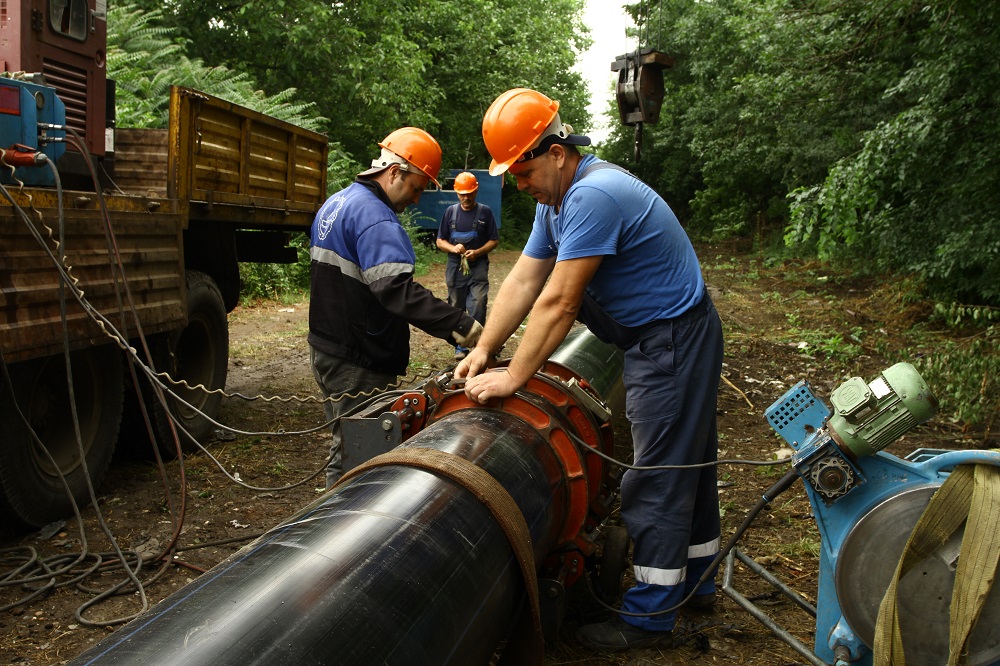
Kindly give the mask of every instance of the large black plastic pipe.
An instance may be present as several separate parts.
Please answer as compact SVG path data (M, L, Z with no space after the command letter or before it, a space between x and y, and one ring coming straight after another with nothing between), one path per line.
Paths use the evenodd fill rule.
M440 475L410 467L388 466L369 469L325 496L79 656L72 664L214 665L334 664L368 666L372 664L488 664L501 641L508 637L519 610L524 606L525 585L508 539L489 511L467 489ZM470 408L450 414L410 438L403 446L439 449L472 461L496 479L514 499L529 528L536 560L545 555L559 529L553 498L564 489L554 485L548 471L558 464L544 436L519 418L499 410ZM575 357L603 388L614 394L621 372L621 356L587 334L576 334L555 359L572 370Z

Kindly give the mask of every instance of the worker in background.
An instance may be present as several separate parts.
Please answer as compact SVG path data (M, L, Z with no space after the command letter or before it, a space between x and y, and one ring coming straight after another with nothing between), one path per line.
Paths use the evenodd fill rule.
M695 250L670 208L653 190L626 171L577 150L591 141L560 121L559 103L531 89L512 89L499 96L486 112L482 128L484 141L493 158L490 174L510 172L521 189L538 201L532 231L521 256L501 286L479 343L457 367L454 375L467 378L464 389L469 398L483 404L512 394L528 381L563 340L577 318L599 338L625 350L626 414L631 423L635 466L709 464L701 469L626 471L621 484L621 515L634 544L635 586L625 592L621 612L609 621L580 627L577 638L587 645L612 650L670 643L677 613L653 614L675 607L691 592L693 604L706 610L716 601L714 576L695 590L695 585L720 549L720 525L715 463L717 456L716 406L723 351L721 322L705 287ZM527 317L528 322L519 346L506 369L487 371L497 350Z
M330 197L316 214L311 233L311 290L308 340L311 350L311 365L316 379L325 397L368 392L394 384L409 364L409 324L452 344L474 345L483 327L473 317L435 297L429 290L414 281L415 251L396 214L418 201L430 181L435 182L441 163L441 150L436 140L422 129L407 127L392 132L380 143L381 153L352 184ZM327 474L328 489L342 476L340 421L336 419L369 398L364 395L345 396L337 402L324 402L325 417L332 421L333 444Z
M489 265L488 253L498 246L498 233L495 218L489 206L476 202L478 181L472 173L462 172L455 179L454 187L460 202L448 207L443 214L436 240L437 247L448 254L446 277L449 305L463 309L481 324L485 324L489 289L488 273ZM465 358L469 349L459 344L456 348L455 359L460 360Z

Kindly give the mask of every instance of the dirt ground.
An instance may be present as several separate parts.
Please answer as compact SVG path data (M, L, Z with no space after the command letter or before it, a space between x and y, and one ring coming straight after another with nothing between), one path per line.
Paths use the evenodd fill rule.
M328 452L328 435L323 428L307 434L278 435L317 428L324 421L320 405L289 398L319 395L308 365L307 302L266 302L240 307L231 315L231 356L227 392L255 399L227 398L220 421L239 434L222 434L201 452L159 467L150 461L118 460L99 492L97 507L106 527L100 527L94 507L84 510L82 528L72 519L33 534L20 534L0 526L0 565L6 584L0 587L0 608L32 596L41 584L11 585L21 558L30 552L41 558L111 551L110 534L121 549L166 556L167 565L148 563L140 574L151 606L316 498L323 490L322 464ZM873 379L879 371L900 360L901 336L927 312L896 303L883 285L846 281L822 265L794 262L768 267L760 257L731 246L697 248L727 334L726 362L719 397L720 459L774 460L784 447L764 420L764 410L796 382L806 378L823 398L849 376ZM143 608L140 594L132 592L93 603L96 593L122 580L121 570L56 581L57 587L0 612L0 664L34 665L64 664ZM759 666L797 665L805 660L731 600L722 596L713 613L690 616L702 628L695 639L673 649L647 649L618 654L599 654L576 643L572 630L594 610L586 595L574 590L559 644L548 647L545 664L713 664L729 662ZM799 482L759 517L738 546L809 600L816 597L819 537L803 487ZM785 468L727 465L719 470L724 541L737 528L761 494L784 473ZM814 620L741 565L735 566L733 587L763 606L787 630L806 645L813 644ZM965 432L955 424L934 420L895 443L890 451L902 455L917 447L982 448L981 434ZM452 348L415 330L411 355L415 375L452 366ZM517 257L517 252L496 252L491 266L493 292ZM440 296L446 295L441 264L418 279ZM631 445L622 431L617 446L623 453ZM516 339L504 350L507 355L516 348Z

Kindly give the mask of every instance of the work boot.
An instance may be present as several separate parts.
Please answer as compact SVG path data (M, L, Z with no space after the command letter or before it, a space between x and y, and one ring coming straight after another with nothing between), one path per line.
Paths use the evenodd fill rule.
M702 594L696 594L687 601L684 605L687 608L704 612L709 612L713 609L716 602L716 595L715 591L710 593Z
M662 644L672 646L672 631L648 631L634 626L624 621L621 616L617 615L611 620L595 624L585 625L579 628L576 635L578 640L585 645L601 649L615 651L638 648L649 647Z

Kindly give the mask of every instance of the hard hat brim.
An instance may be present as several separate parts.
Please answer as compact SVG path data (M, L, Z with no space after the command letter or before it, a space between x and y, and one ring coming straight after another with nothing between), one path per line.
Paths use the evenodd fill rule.
M562 144L560 145L588 146L592 144L590 137L584 135L571 134L563 138L556 137L549 145ZM512 164L516 163L526 153L531 151L526 150L512 159L502 162L497 162L494 158L491 162L489 169L490 175L495 176L500 175L506 172ZM550 135L541 140L549 139L557 135Z
M362 172L357 174L357 177L367 177L376 175L388 168L391 164L374 166ZM431 176L422 170L411 164L407 163L411 168L412 171L407 172L414 172L426 175L435 186L439 188L441 187L437 179ZM396 162L392 162L395 164L400 164ZM408 171L405 168L404 171Z

